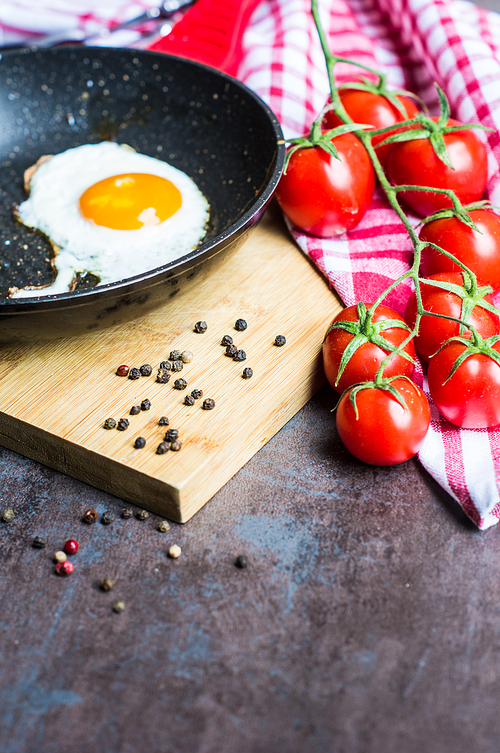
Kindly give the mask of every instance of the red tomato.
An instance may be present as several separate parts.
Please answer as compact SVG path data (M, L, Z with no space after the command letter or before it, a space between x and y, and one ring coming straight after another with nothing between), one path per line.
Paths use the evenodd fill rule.
M381 348L376 344L367 340L353 353L342 373L339 382L335 384L339 371L342 356L347 346L353 340L354 335L342 329L334 329L329 331L323 344L323 359L325 374L332 387L340 393L352 385L361 382L374 380L381 363L390 351ZM399 355L391 358L384 368L383 377L402 375L411 377L414 371L414 364ZM407 329L395 326L383 330L379 335L392 345L397 346L410 334ZM386 320L394 320L401 321L404 325L404 320L397 312L383 305L379 305L372 318L372 323L382 322ZM331 324L340 320L358 322L358 312L356 306L350 306L335 316ZM412 340L405 347L405 352L413 358L416 354Z
M459 334L459 324L447 319L423 315L420 321L419 331L415 338L415 348L423 360L428 362L434 354L446 340ZM426 310L434 313L457 318L461 318L462 300L458 295L436 287L421 282L420 287L423 305ZM475 306L469 318L470 324L485 338L495 335L499 332L499 318L480 306ZM417 305L416 296L413 291L408 301L405 313L405 318L410 327L414 327L417 313ZM463 287L463 275L458 273L440 273L431 276L427 279L454 283ZM462 336L469 337L471 332L466 328ZM492 304L491 296L486 295L485 300Z
M467 357L449 380L445 381L450 373L456 360L463 352L466 346L458 342L450 342L432 358L429 366L428 377L429 388L433 399L438 409L447 420L458 426L466 428L487 428L500 424L500 366L491 358L482 354L474 354ZM496 343L492 348L500 353L500 344Z
M485 147L475 132L469 128L443 135L453 170L446 166L435 154L428 138L392 144L387 161L387 169L391 182L396 185L408 184L453 190L463 204L468 204L480 199L485 189L487 177L487 155ZM399 194L410 208L424 216L431 214L440 209L452 206L451 202L446 196L430 192L409 191ZM457 121L448 119L448 125L462 125Z
M412 118L419 112L413 101L407 97L398 94L397 98L406 111L408 118L404 118L398 110L387 98L382 95L361 91L355 89L341 88L339 94L342 103L348 115L357 123L364 123L372 125L374 129L384 128L397 123L403 120ZM324 128L331 129L343 123L334 112L330 111L324 117ZM386 138L404 129L394 129L382 135L374 136L371 143L375 146ZM379 160L384 164L390 149L390 144L377 149Z
M491 285L494 290L500 289L500 217L492 211L484 209L476 209L469 212L471 218L481 232L479 233L466 225L455 217L437 219L427 223L422 227L419 236L422 241L427 241L440 246L463 262L477 277L478 285ZM441 253L429 246L422 251L421 264L421 274L426 277L439 272L460 272L460 267Z
M392 384L404 400L407 406L406 411L389 391L374 387L363 389L356 393L357 416L350 400L351 388L342 397L337 408L336 419L338 432L343 443L354 456L363 461L375 465L391 465L404 462L417 453L427 432L430 421L430 409L427 399L421 389L413 383L403 378L394 380Z
M372 199L374 188L374 172L366 150L358 139L350 132L335 138L333 142L339 153L340 160L330 155L319 147L301 148L292 154L287 169L281 178L276 193L277 198L282 210L293 223L306 232L321 237L329 237L341 234L357 225L365 213Z

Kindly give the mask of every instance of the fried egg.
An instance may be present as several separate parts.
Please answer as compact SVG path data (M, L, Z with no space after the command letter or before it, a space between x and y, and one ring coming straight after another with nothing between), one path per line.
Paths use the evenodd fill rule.
M129 147L110 142L80 146L51 157L38 165L29 182L29 198L18 206L16 216L23 224L44 234L55 248L56 254L53 264L56 274L55 282L42 288L13 289L11 297L25 297L61 293L73 289L77 273L92 273L104 284L128 278L164 265L187 254L198 246L205 234L209 216L209 204L192 179L183 172L167 163L139 153Z

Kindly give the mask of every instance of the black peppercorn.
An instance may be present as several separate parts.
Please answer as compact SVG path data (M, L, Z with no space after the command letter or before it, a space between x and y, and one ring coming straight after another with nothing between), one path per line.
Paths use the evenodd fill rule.
M101 580L100 585L101 590L107 592L113 589L115 583L114 579L113 579L109 577L106 577Z
M158 446L156 450L156 454L160 454L158 455L165 454L168 450L169 452L170 447L168 443L166 442L161 442Z
M159 370L156 377L156 382L162 384L166 384L170 379L170 373L166 370Z
M169 429L165 434L164 438L166 442L170 442L174 441L178 438L179 434L178 430L176 429Z
M196 389L191 392L191 396L196 400L200 399L203 395L203 394L202 390L198 389Z
M137 511L136 516L137 519L142 521L146 520L149 516L149 514L147 510L141 509L142 510Z
M132 406L129 413L131 414L129 415L135 415L139 414L141 410L140 406L134 405L136 406Z
M128 419L124 418L120 418L116 426L117 430L122 431L126 430L129 426L129 422Z
M202 408L205 410L212 410L215 406L215 401L211 398L207 398L203 401Z
M108 525L112 523L113 522L115 518L114 514L109 511L106 511L102 514L101 521L104 525Z
M246 352L240 349L241 350L237 350L237 351L233 357L233 360L236 361L240 362L246 360Z
M174 380L174 386L173 384L174 389L181 390L183 390L187 388L187 383L185 379L181 378Z
M33 540L32 544L33 548L38 549L42 549L46 547L46 543L44 539L38 536L36 536Z
M182 446L182 442L178 439L172 442L171 441L170 449L173 451L178 451L180 450Z
M167 426L169 425L169 421L168 417L163 416L159 418L158 425L163 426Z
M159 368L160 369L164 370L169 371L171 370L171 366L170 361L166 360L160 363Z
M245 555L239 555L235 560L234 565L239 568L243 569L247 567L247 559Z
M110 430L108 429L113 429L116 427L117 423L115 419L113 418L108 418L104 423L104 428Z
M225 347L229 345L233 344L233 339L232 337L228 335L224 335L221 341L221 345Z
M132 508L124 508L121 513L121 517L124 519L129 519L133 516L133 512Z
M204 321L199 321L195 323L194 327L194 331L197 333L204 333L207 331L208 327L207 323Z
M173 350L170 352L169 359L171 361L173 361L180 360L181 356L181 351L179 350Z
M88 524L92 524L96 522L98 517L97 512L93 509L90 509L86 510L83 516L83 521Z
M230 344L226 347L225 354L227 356L233 358L236 354L238 350L236 346L234 344Z
M174 372L178 372L182 371L184 364L184 363L181 359L177 359L172 361L172 371Z
M141 402L140 407L142 411L146 411L150 409L151 407L151 403L149 399L145 399Z
M242 331L246 330L247 326L247 322L243 319L237 319L235 323L234 328L238 331Z
M194 405L195 403L195 398L191 395L186 395L183 402L184 402L185 405L190 406Z
M149 364L145 364L140 367L140 372L142 376L147 377L151 375L152 371L152 366Z
M243 369L242 376L244 379L248 379L252 377L253 376L253 372L252 368L248 367L247 367Z
M281 335L276 335L275 339L273 344L278 347L282 347L286 344L286 340L285 336Z
M139 436L140 437L137 437L134 443L134 448L138 449L142 449L146 446L146 441L143 437Z
M138 379L141 377L141 373L139 369L134 367L129 370L128 377L129 379L134 380Z

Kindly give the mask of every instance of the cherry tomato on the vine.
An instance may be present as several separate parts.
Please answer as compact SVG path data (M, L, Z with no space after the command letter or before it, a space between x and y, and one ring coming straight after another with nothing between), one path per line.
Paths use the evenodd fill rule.
M413 117L418 113L418 109L412 100L402 95L397 95L397 98L407 113L406 119L402 114L387 98L380 94L347 88L339 88L339 97L348 115L357 123L364 123L372 125L374 129L384 128ZM324 122L326 128L333 128L342 123L340 119L332 110L325 114ZM376 147L381 141L400 130L395 128L386 133L373 137L372 144ZM377 149L377 154L381 163L385 162L391 145L386 145Z
M343 354L345 350L355 335L341 328L336 328L329 331L323 343L323 359L325 374L329 382L335 390L341 393L349 386L361 382L374 380L381 363L390 352L389 348L383 349L373 342L367 340L358 347L351 356L341 375L338 384L336 384ZM409 334L409 330L404 328L405 321L399 314L387 306L379 305L372 318L372 324L388 321L400 321L404 327L392 326L381 331L379 335L391 345L397 347L404 341ZM414 371L414 364L402 356L396 355L391 357L384 369L383 376L388 377L398 375L412 376ZM350 306L345 309L335 316L331 324L340 321L355 322L359 321L357 306ZM403 349L412 359L415 355L415 348L411 339Z
M431 395L437 408L448 421L463 428L487 428L500 424L500 365L487 355L476 353L468 356L457 369L453 375L446 381L457 358L466 350L466 345L455 341L447 344L431 359L428 372L428 382ZM496 343L492 348L500 354L500 343Z
M395 185L402 185L406 184L453 190L463 204L468 204L478 200L482 197L486 184L487 176L487 156L486 149L474 130L466 129L446 134L443 137L453 169L445 165L436 155L428 138L392 143L386 163L390 180ZM446 195L423 191L408 191L397 195L412 209L423 216L429 215L440 209L453 206L450 199ZM457 121L449 118L447 126L462 125ZM434 116L431 120L438 121Z
M351 133L346 133L335 138L333 142L338 152L340 159L334 157L318 146L297 149L291 156L286 171L282 176L277 188L276 195L282 210L293 223L306 232L321 237L330 237L344 233L357 225L370 205L374 189L374 173L368 154L359 140Z
M415 338L415 348L423 360L428 362L434 354L447 339L459 335L460 324L451 320L435 316L423 315L420 320L419 331ZM423 306L425 310L443 316L450 316L460 320L462 308L462 299L455 293L429 285L422 281L420 285ZM499 333L499 321L496 315L477 305L472 310L468 321L484 339ZM414 327L417 314L417 299L414 291L408 300L405 312L405 318L410 327ZM447 272L433 275L426 279L452 283L463 287L463 274ZM470 331L466 327L462 337L470 337ZM492 305L492 300L490 295L485 295L484 299Z
M500 217L491 210L481 208L469 210L469 215L480 231L479 233L461 221L455 216L432 220L423 226L419 235L420 240L436 244L452 254L476 274L479 285L491 285L494 290L500 289ZM421 262L421 272L424 277L441 272L460 272L460 266L432 247L427 247L422 251Z
M350 399L353 388L344 393L337 408L336 419L338 432L343 443L354 456L363 461L375 465L391 465L404 462L417 453L426 435L430 421L430 407L423 391L415 384L404 378L395 378L392 384L406 404L406 410L390 392L375 386L359 390L356 395L357 416Z

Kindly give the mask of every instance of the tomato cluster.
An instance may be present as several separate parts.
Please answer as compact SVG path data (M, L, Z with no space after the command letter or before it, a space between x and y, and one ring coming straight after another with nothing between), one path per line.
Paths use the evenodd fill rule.
M403 462L418 452L430 424L430 406L424 393L413 381L415 350L428 367L429 390L436 406L445 418L460 427L479 428L500 425L500 322L490 294L500 290L500 217L482 200L487 178L487 152L476 131L449 118L448 105L440 89L441 115L432 118L420 113L415 103L402 92L388 93L381 76L377 86L366 80L339 88L334 106L327 106L313 129L317 136L301 140L292 148L287 168L278 186L277 199L286 215L303 231L323 238L338 235L356 226L370 205L375 183L373 164L382 186L405 223L418 255L411 273L417 289L410 295L404 318L381 303L384 294L372 305L362 303L344 309L330 324L323 345L323 362L328 381L341 396L336 411L338 433L347 448L360 460L381 466ZM418 237L403 213L401 203L424 218ZM350 118L364 133L345 132ZM329 139L335 148L325 148L324 138ZM322 142L317 138L319 120Z

